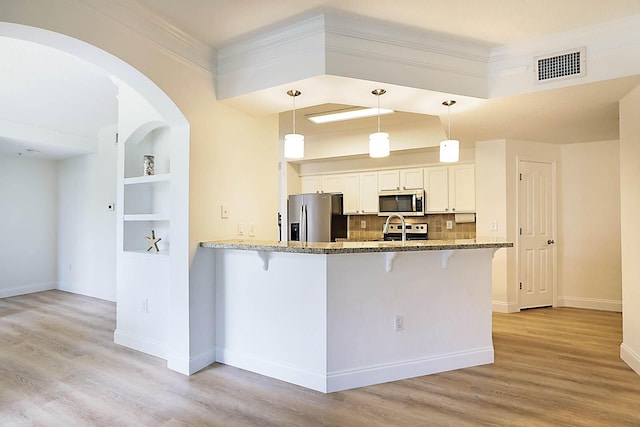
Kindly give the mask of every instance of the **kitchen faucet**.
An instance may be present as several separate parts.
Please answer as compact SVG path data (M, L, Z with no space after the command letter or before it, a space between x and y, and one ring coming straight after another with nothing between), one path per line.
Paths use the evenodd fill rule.
M402 223L402 241L403 245L405 244L406 240L406 225L405 220L403 216L399 214L392 214L390 215L389 215L383 228L383 233L387 233L389 225L390 220L392 217L396 217L400 219Z

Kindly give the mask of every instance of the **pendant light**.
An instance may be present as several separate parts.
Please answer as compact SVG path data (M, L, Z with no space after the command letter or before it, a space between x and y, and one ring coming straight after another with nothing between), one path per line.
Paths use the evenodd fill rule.
M388 157L390 152L389 143L389 134L384 132L380 132L380 96L386 93L386 90L382 89L376 89L371 92L377 97L378 109L378 115L377 132L369 135L369 151L370 157L375 158Z
M451 140L451 128L450 107L456 103L453 99L448 101L444 101L442 104L448 107L448 130L449 128L448 137L449 139L440 142L440 162L450 163L453 162L457 162L459 159L459 140Z
M296 133L296 118L295 97L301 95L301 92L297 90L290 90L286 93L293 98L293 133L284 135L284 157L291 159L300 159L304 157L304 136Z

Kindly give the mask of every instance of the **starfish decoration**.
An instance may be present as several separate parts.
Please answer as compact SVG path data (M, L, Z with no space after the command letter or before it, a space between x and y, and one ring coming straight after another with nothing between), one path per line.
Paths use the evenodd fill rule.
M160 240L163 240L160 238L156 238L155 235L155 231L151 229L151 237L145 237L147 241L147 249L145 250L149 251L155 248L156 252L160 252L157 244Z

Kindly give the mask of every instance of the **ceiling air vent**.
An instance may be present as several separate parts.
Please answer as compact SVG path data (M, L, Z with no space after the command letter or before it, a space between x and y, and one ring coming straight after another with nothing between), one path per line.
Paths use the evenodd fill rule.
M542 82L551 81L559 79L581 77L585 75L586 67L585 48L583 47L578 49L551 55L535 57L534 62L536 74L536 82Z

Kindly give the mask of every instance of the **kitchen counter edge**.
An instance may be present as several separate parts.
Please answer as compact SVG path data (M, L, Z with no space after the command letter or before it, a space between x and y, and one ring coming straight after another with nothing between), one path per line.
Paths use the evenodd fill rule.
M266 241L232 239L231 240L209 241L204 241L199 244L202 248L245 250L264 252L275 252L317 254L336 254L421 251L456 250L503 248L513 247L513 242L470 239L460 240L443 240L407 241L404 245L400 242L345 242L309 243Z

